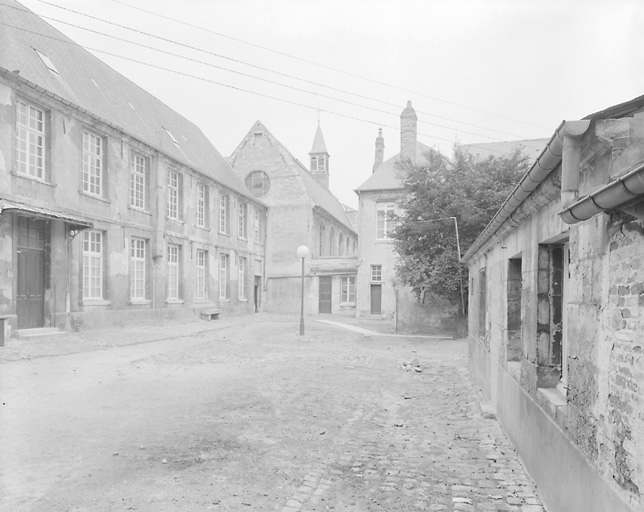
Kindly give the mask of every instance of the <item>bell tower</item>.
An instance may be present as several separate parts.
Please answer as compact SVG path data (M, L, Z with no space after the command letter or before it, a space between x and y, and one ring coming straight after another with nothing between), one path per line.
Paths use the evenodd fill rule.
M310 159L310 167L311 173L314 177L324 188L329 189L329 156L320 125L318 120L318 124L311 150L309 153Z

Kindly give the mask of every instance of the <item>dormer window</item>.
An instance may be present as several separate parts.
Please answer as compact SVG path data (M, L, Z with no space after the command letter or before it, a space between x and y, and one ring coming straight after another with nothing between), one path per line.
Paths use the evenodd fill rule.
M49 57L41 52L34 48L33 48L43 63L47 68L47 69L53 73L60 75L59 71L57 69L53 63L49 58Z
M177 147L179 144L177 140L173 134L166 128L164 126L164 129L173 143L173 145L174 143Z

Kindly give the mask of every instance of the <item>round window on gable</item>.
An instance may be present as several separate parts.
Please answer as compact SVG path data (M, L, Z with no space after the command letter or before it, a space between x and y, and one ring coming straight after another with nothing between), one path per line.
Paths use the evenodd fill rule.
M270 188L270 178L265 172L261 171L252 171L246 178L245 182L246 186L253 195L254 196L259 198L265 196L268 192Z

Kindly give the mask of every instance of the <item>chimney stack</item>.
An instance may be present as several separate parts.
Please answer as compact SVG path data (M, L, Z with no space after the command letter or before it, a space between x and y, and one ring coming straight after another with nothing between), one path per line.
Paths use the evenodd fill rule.
M372 172L373 172L383 163L384 155L384 139L382 135L382 128L379 128L378 135L375 142L375 158L373 167Z
M407 107L401 112L401 146L400 155L401 161L411 160L412 164L416 162L417 130L417 117L414 109L413 109L411 101L407 101Z

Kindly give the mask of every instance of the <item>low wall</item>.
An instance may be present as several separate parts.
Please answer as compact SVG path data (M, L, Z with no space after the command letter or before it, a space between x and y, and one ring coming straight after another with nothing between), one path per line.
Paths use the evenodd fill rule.
M469 337L469 369L472 379L491 400L498 420L516 449L529 474L537 485L541 497L549 512L635 512L595 470L562 431L528 394L521 388L517 382L490 354L480 342Z

